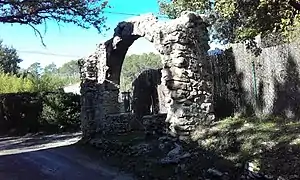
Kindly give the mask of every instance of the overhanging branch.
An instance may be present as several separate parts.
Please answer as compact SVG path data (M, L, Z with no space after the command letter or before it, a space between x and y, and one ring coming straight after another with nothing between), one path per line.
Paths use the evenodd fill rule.
M34 31L37 36L41 38L42 44L45 46L42 35L36 26L46 22L48 20L53 20L57 22L68 23L72 23L80 27L84 28L95 27L100 33L104 27L105 29L104 23L106 19L103 15L103 8L109 7L106 0L94 0L90 1L76 0L69 1L63 0L41 0L37 1L33 0L20 0L16 1L6 0L0 0L0 23L7 23L29 25Z
M38 29L37 29L31 24L27 24L32 28L33 28L35 35L39 37L43 46L46 47L46 46L43 40L43 37Z

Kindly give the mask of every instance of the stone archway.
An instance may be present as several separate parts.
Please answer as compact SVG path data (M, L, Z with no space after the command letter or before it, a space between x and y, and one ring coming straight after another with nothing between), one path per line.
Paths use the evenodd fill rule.
M178 18L165 23L159 22L155 16L151 14L136 17L118 24L114 31L113 38L99 45L95 53L86 58L79 61L81 72L81 80L82 108L81 113L83 136L89 137L96 133L106 133L105 128L110 122L106 122L106 115L119 112L118 98L121 68L128 49L138 38L143 37L154 44L155 47L161 55L163 67L162 72L162 82L167 88L168 99L165 100L168 104L167 117L166 121L170 123L170 132L182 136L189 136L192 131L201 123L210 121L214 119L212 104L212 88L211 77L207 70L207 52L209 48L208 39L207 25L198 14L190 12L185 12Z

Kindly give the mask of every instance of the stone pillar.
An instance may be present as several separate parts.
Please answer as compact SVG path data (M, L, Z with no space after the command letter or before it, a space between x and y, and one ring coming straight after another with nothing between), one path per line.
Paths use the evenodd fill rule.
M164 84L160 84L160 86L159 84L157 88L159 99L159 113L163 114L167 113L168 108L166 102L166 94L165 94L167 89L165 85Z
M89 60L85 59L79 60L79 63L81 75L81 91L80 89L81 97L81 128L83 133L83 137L88 139L93 137L96 133L101 121L103 114L102 112L103 110L101 105L103 100L102 91L103 93L103 86L97 82L98 73L97 72L97 66L98 62L97 58L93 57L89 57Z
M208 65L207 52L209 48L208 42L209 38L207 28L207 24L197 15L193 13L184 12L181 17L162 26L159 35L160 37L158 42L154 41L159 45L159 49L164 61L164 68L162 71L162 81L166 86L168 90L169 98L167 101L169 107L166 121L170 123L170 133L180 137L189 137L198 125L211 122L214 118L213 110L212 85L212 79L207 70Z

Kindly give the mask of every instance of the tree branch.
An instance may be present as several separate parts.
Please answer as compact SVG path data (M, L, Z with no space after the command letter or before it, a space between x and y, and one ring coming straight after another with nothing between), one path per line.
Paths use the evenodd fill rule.
M37 29L31 24L27 24L32 28L33 28L35 35L39 37L43 46L46 47L46 46L43 40L43 37L38 29Z
M80 27L84 28L95 27L100 33L104 27L105 29L104 23L106 19L103 15L102 12L104 8L109 7L106 0L74 0L70 1L62 0L20 0L16 1L6 0L0 0L0 23L15 23L19 24L28 25L33 28L36 35L40 37L43 45L45 46L40 31L34 27L47 21L51 19L57 22L68 23L72 23Z

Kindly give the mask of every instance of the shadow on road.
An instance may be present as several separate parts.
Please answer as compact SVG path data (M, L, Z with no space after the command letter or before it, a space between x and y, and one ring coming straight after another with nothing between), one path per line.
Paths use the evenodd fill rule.
M63 180L67 179L78 180L86 179L93 180L126 180L133 179L132 177L121 172L117 169L109 166L105 163L99 155L96 150L85 148L77 144L81 137L81 133L75 133L71 134L52 135L42 136L18 137L0 137L0 179L21 180L33 179L40 180Z
M37 149L45 147L45 148L50 147L54 147L63 145L67 145L75 143L79 140L81 139L81 133L67 133L65 134L60 134L46 135L42 136L40 135L30 135L19 137L3 137L5 136L0 137L0 155L1 155L5 152L10 151L8 152L16 151L20 151L28 149L33 149L37 150Z

